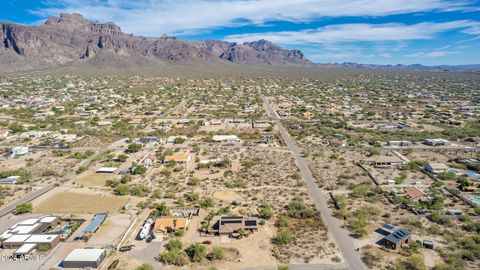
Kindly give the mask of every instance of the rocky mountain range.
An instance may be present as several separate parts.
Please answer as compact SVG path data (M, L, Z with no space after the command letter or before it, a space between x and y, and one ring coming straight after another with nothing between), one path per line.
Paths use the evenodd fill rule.
M437 71L460 72L480 72L480 65L476 64L468 65L445 65L427 66L419 64L403 65L404 64L389 65L367 64L363 64L351 62L346 62L342 63L328 63L318 64L318 66L328 67L343 68L366 69L388 70L397 71L407 70L408 71Z
M1 23L2 39L2 45L0 51L0 71L10 71L44 69L55 67L92 65L103 68L116 68L142 66L153 66L160 62L208 62L231 63L251 65L289 65L300 66L313 64L298 50L286 50L265 40L246 42L242 44L229 42L208 40L204 41L188 41L165 35L155 38L138 36L124 33L119 26L112 22L104 23L88 21L80 14L68 14L62 13L59 18L51 16L42 26L25 26L12 23Z

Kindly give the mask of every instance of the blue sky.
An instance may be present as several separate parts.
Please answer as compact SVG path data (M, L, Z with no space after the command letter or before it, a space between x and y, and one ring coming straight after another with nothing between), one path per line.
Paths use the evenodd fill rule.
M315 62L350 62L384 64L411 64L418 63L428 65L451 64L480 64L480 0L267 0L72 0L1 0L0 20L32 25L42 24L49 15L57 16L62 12L74 12L82 14L88 19L102 22L113 21L120 25L125 32L138 35L157 36L168 34L187 39L214 39L241 42L264 38L288 49L301 49L307 57Z

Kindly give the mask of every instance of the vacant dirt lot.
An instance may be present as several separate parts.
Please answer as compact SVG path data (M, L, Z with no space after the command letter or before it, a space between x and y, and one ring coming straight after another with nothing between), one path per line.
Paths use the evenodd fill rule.
M128 202L128 198L104 195L94 195L68 192L56 194L52 196L33 209L33 213L69 213L73 214L86 213L109 212L113 212L118 210L124 206Z
M106 181L110 179L115 179L119 177L117 175L109 174L103 174L91 172L85 172L87 173L83 173L77 177L74 181L77 184L81 186L91 187L95 186L99 186L104 187L106 183Z
M224 202L231 203L234 201L242 201L242 197L239 194L232 190L224 190L222 191L217 191L213 193L213 198Z

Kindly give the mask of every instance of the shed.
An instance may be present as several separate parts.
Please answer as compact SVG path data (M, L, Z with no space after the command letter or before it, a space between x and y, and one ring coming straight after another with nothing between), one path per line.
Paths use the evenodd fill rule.
M88 267L95 268L99 268L102 263L106 257L106 249L73 249L64 259L61 265L65 268L84 268Z

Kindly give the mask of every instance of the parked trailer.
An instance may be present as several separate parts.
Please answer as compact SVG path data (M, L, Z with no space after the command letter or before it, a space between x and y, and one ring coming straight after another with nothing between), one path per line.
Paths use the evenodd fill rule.
M150 231L152 227L153 221L153 220L149 218L146 222L142 228L141 232L140 230L139 238L142 240L146 238Z

